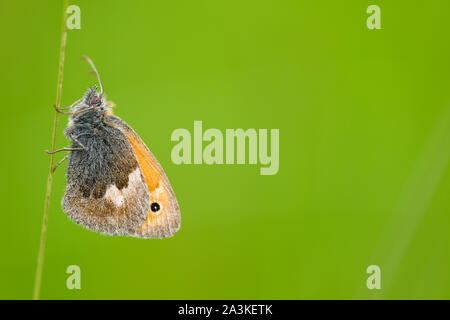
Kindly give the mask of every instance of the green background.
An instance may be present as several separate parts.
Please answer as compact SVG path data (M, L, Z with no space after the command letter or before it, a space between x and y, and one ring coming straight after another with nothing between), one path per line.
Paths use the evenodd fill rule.
M134 127L163 165L177 195L182 214L182 227L174 237L163 241L103 236L72 223L60 208L65 184L65 165L55 171L41 297L47 299L347 299L450 298L450 168L450 26L448 1L289 1L193 0L183 1L72 1L81 7L81 30L70 30L68 36L62 104L66 106L81 96L95 81L81 55L91 56L101 74L108 97L117 104L114 112ZM44 150L50 146L57 77L63 4L58 1L0 1L1 68L0 77L2 112L1 130L2 148L0 298L32 298L49 159ZM171 133L177 128L193 129L193 120L202 120L204 130L208 128L280 128L280 170L276 176L260 176L258 165L176 165L171 162ZM367 30L367 7L374 3L381 7L382 30ZM381 290L366 289L366 268L373 263L381 268ZM73 264L81 267L81 290L66 289L66 268ZM62 115L58 129L57 147L68 146L62 132L67 120Z

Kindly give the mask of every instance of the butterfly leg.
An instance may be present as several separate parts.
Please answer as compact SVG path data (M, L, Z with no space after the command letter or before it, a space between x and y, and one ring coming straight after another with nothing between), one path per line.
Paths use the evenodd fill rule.
M53 105L55 109L58 113L70 115L74 113L71 112L66 112L62 111L62 109L57 107L56 105Z
M64 110L71 109L81 102L83 99L83 97L77 100L69 106L65 107L62 107L58 108L55 104L54 106L55 110L60 113L65 114L73 114L70 112L65 112L61 110Z
M74 135L70 134L70 136L73 140L74 141L79 144L82 148L82 149L86 150L86 148L77 138L80 136L76 137Z
M85 149L81 148L60 148L62 149L53 150L55 151L50 151L46 150L46 153L49 154L54 154L58 152L65 151L80 151Z
M52 168L52 172L54 172L64 161L68 159L69 155L67 155L61 160Z
M63 110L74 108L72 107L74 107L82 101L84 97L81 97L70 105L66 107L62 107L58 109Z

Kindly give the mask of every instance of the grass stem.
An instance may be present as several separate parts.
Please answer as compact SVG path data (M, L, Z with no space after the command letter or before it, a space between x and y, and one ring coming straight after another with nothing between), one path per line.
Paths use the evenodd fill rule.
M49 213L53 177L53 173L52 169L54 165L54 154L51 154L47 180L46 192L45 199L43 219L41 231L40 244L36 272L33 296L33 300L38 300L40 296L40 292L43 269L47 234L48 217ZM65 55L67 38L67 29L66 25L68 0L65 0L63 8L63 16L60 51L59 68L56 98L56 106L60 108L61 104L63 77ZM51 150L54 150L56 146L56 137L58 125L58 114L55 110L54 116L51 143Z

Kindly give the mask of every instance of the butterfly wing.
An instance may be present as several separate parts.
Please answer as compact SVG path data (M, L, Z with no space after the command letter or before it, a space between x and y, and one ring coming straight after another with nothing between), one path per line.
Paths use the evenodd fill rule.
M132 147L121 130L103 124L95 129L82 127L70 128L70 134L76 136L78 141L84 146L86 150L72 151L69 155L69 161L67 169L67 182L66 191L62 203L63 208L67 215L75 222L93 231L113 235L133 234L146 220L150 201L147 185ZM76 141L71 147L80 147Z
M141 139L132 128L119 118L114 116L109 116L108 121L113 124L122 131L130 144L135 154L146 183L149 194L149 206L145 222L130 235L143 238L162 238L169 237L179 230L181 222L180 210L173 190L165 173L156 159Z

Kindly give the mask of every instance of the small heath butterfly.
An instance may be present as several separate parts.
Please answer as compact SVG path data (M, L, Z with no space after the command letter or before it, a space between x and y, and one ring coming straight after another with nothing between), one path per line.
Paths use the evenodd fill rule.
M112 104L106 102L100 77L92 61L88 57L83 57L91 66L98 79L100 90L95 86L87 91L85 95L67 108L56 108L58 112L70 115L69 123L63 134L72 142L71 147L48 152L50 154L62 151L70 152L55 167L59 166L64 160L68 159L67 176L67 184L62 204L63 210L74 222L86 228L100 233L112 235L124 235L141 238L164 238L169 237L179 230L181 221L180 212L176 197L167 177L159 163L135 131L126 123L111 112Z

